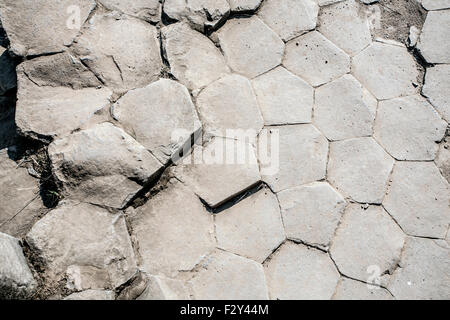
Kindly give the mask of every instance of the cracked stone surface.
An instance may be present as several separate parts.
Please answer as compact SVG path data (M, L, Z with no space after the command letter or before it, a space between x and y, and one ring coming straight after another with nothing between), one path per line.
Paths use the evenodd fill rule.
M381 100L394 98L409 95L416 93L415 85L417 85L419 74L416 64L412 56L407 52L406 48L394 45L375 42L352 59L352 71L355 76L376 98Z
M332 261L327 254L315 249L309 248L305 246L287 242L282 247L277 250L271 258L265 265L266 276L268 283L270 298L274 300L279 299L283 300L308 299L316 299L323 300L331 298L339 279L339 274ZM320 281L320 286L314 285Z
M270 129L263 129L267 132L268 137L276 133L279 137L279 171L274 174L263 175L263 180L276 192L304 184L324 179L326 174L326 168L328 149L329 145L326 139L316 128L311 125L297 125L293 126L287 126ZM270 151L271 148L271 138L268 142ZM301 166L296 164L301 162ZM292 159L296 159L295 163Z
M414 238L408 238L404 250L400 264L400 268L398 268L391 278L388 288L398 299L427 299L446 300L450 298L450 293L448 289L450 285L448 277L444 276L449 274L450 270L449 246L446 242L437 240Z
M422 91L423 95L427 97L429 101L433 106L448 123L450 120L450 65L438 65L434 67L427 69L425 79L425 83Z
M325 135L329 140L340 140L359 137L371 136L373 129L373 124L377 108L377 100L366 90L362 86L352 75L345 75L344 76L317 89L315 95L314 118L314 122L317 126Z
M194 298L200 300L212 300L216 299L223 300L237 299L266 300L268 299L267 289L264 278L264 271L262 265L255 262L239 256L223 251L217 251L200 263L200 269L194 276L190 283L192 287Z
M380 102L377 115L374 132L374 136L380 143L392 156L398 160L434 160L439 147L437 143L441 141L445 134L447 128L447 124L438 114L427 101L419 96L409 96L409 97L394 99Z
M313 31L289 41L286 46L286 53L282 64L290 71L308 81L311 85L315 87L326 83L337 78L350 71L350 59L348 55L317 31Z
M255 77L279 65L282 59L284 51L284 43L273 30L272 30L257 17L251 17L253 18L233 19L228 21L217 33L218 42L223 50L226 60L233 71L251 78Z
M215 222L218 246L227 251L243 256L261 263L285 240L285 236L278 202L275 195L269 189L264 189L243 200L233 207L218 214L215 218Z
M115 208L122 208L149 181L162 169L163 165L156 159L141 145L121 129L116 127L110 123L102 123L89 129L78 132L68 137L53 142L49 147L48 151L52 165L53 173L58 181L63 185L66 195L74 200L83 201ZM110 149L113 144L115 146L114 150Z
M449 299L450 173L449 126L449 28L450 3L446 0L143 0L0 0L0 299L64 300L329 299Z
M338 193L327 183L319 182L312 184L293 188L283 191L278 194L284 224L288 238L292 240L301 241L306 243L323 247L327 247L332 239L340 220L346 206L346 202L342 196Z
M142 270L154 275L164 275L171 277L182 271L188 271L195 267L200 261L214 249L213 234L213 218L206 210L200 201L190 189L184 186L180 182L171 181L165 190L159 193L147 204L130 212L131 218L131 227L138 243L139 251L142 261Z
M0 299L22 299L29 298L34 292L36 290L37 284L30 270L19 243L19 240L4 233L0 233Z
M67 288L79 291L91 289L115 289L130 279L136 271L136 263L124 217L121 213L113 213L99 207L88 204L65 202L37 222L26 236L27 243L38 253L40 261L45 264L45 276L57 282L67 279L65 284Z
M418 45L417 46L420 52L428 63L450 63L450 40L446 31L450 28L450 10L443 10L441 11L433 11L429 12L421 33Z
M282 67L278 67L252 80L252 84L266 125L290 124L303 123L310 123L312 119L312 113L314 94L313 88L303 80L288 71Z
M357 202L366 203L381 203L385 193L390 173L394 164L394 160L371 138L357 138L331 143L329 160L328 165L328 179L330 183L346 196L350 197Z
M302 1L290 0L265 0L257 15L284 40L287 41L308 31L312 30L316 27L319 8L315 0L306 0Z
M439 171L433 163L421 162L398 162L395 166L391 179L392 181L383 204L386 209L402 227L404 231L410 235L435 238L445 238L450 219L449 197L450 191L448 182L442 177Z
M368 272L370 266L377 266L383 275L385 271L391 271L396 267L406 237L402 231L381 206L371 206L366 209L358 204L351 204L346 210L330 249L330 253L341 273L349 277L363 281L366 281L370 274Z

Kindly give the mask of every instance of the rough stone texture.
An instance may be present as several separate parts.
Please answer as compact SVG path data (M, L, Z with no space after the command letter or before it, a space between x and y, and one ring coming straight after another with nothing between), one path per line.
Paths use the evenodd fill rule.
M220 79L208 86L201 92L197 98L197 107L206 132L210 134L224 137L229 135L229 131L227 135L227 130L253 130L255 135L262 129L264 122L259 109L257 100L254 93L249 80L239 75L233 74Z
M161 0L98 0L102 5L111 10L117 10L119 11L152 23L156 23L160 21L161 11Z
M346 206L346 202L343 197L339 194L327 183L319 182L286 190L279 193L278 197L282 211L283 220L288 239L304 242L315 246L328 247L337 227Z
M425 299L442 300L448 300L450 297L450 281L447 276L450 272L450 248L448 244L443 241L439 241L428 239L408 238L404 249L400 263L400 268L397 269L391 278L388 287L389 289L397 299L406 299L421 300Z
M230 6L227 0L166 0L164 3L164 13L170 18L174 20L187 22L195 29L201 32L204 32L215 28L225 19L226 19L230 12Z
M333 5L322 8L319 18L319 26L318 30L326 37L350 55L354 55L358 53L370 44L372 41L368 20L363 8L356 0L349 0L351 1L340 2Z
M422 55L428 63L450 63L450 39L446 30L450 30L450 10L443 10L441 11L432 11L428 13L417 47Z
M194 298L198 300L264 300L268 299L266 283L265 282L264 271L261 265L255 262L227 252L217 251L206 258L200 265L200 270L194 273L194 278L189 282L192 286Z
M317 31L313 31L288 42L286 46L286 53L282 64L290 71L306 80L313 86L318 86L333 80L350 71L350 60L349 56Z
M39 192L39 185L38 181L29 175L26 168L19 167L18 164L9 158L7 149L0 150L0 184L2 187L2 192L0 192L0 232L6 233L13 236L20 237L24 235L32 226L37 219L46 211L42 203Z
M257 17L248 18L234 19L228 21L217 33L218 41L224 53L226 59L232 70L248 77L252 78L270 70L280 64L284 53L284 43L274 32Z
M350 197L357 202L366 203L381 203L385 193L389 176L393 166L394 160L371 138L356 138L332 143L330 149L330 153L328 165L328 179L332 185L345 195Z
M263 0L228 0L230 5L231 11L234 12L252 12L256 10L261 4Z
M324 136L316 129L311 125L297 125L293 126L287 126L264 130L266 135L279 134L279 171L275 174L263 175L263 180L276 192L297 186L320 180L325 178L328 149L328 142ZM268 148L272 145L277 149L270 139ZM261 162L261 150L258 154ZM296 158L296 162L291 160Z
M31 297L37 286L37 284L28 266L18 239L12 237L4 233L0 233L0 299L26 299Z
M36 223L26 237L27 242L34 253L42 263L45 268L45 276L52 281L58 282L67 279L66 287L79 291L91 289L115 289L130 279L137 270L133 250L123 215L119 213L112 213L99 207L88 204L77 204L69 202L64 202L57 208L53 210Z
M214 138L206 147L195 147L193 156L174 169L174 175L185 184L205 202L211 207L217 207L255 185L261 180L261 178L254 148L250 144L232 139ZM245 158L240 159L242 150L246 154Z
M174 81L166 79L162 79L143 88L132 90L123 96L112 108L112 115L133 137L150 151L159 160L164 164L168 163L171 157L182 149L185 144L190 141L191 136L195 133L201 130L201 124L198 119L195 109L188 91L184 86ZM141 119L137 123L136 119ZM158 115L157 119L154 115Z
M33 5L27 0L0 0L0 18L2 22L2 26L5 30L11 44L10 50L16 55L21 56L27 56L38 55L63 51L66 45L70 45L79 32L81 25L77 25L76 16L79 11L79 20L80 24L84 23L95 6L95 0L63 0L59 1L47 0L33 0Z
M346 278L341 278L337 287L335 293L333 297L334 300L392 300L393 298L389 292L385 289L380 287L368 285L358 281L353 280Z
M372 93L380 100L389 99L416 93L415 83L417 87L419 74L416 64L413 58L406 49L395 45L386 44L378 42L375 42L352 59L352 71L356 78Z
M429 101L446 121L450 123L450 65L438 65L432 68L427 68L425 78L425 82L422 91L423 95L427 97Z
M293 0L265 0L257 15L284 40L287 41L306 32L315 28L317 23L317 17L319 9L317 2L314 0L305 0L301 1Z
M366 209L358 204L352 204L347 208L345 213L337 230L336 235L332 242L330 250L331 255L341 273L349 277L364 281L368 281L370 274L368 271L371 266L375 266L379 268L382 276L385 271L392 271L400 258L400 254L406 237L402 231L390 216L379 206L370 206Z
M440 238L445 238L450 219L449 198L450 191L448 183L441 175L439 171L433 163L417 162L418 163L406 162L398 162L395 166L391 179L392 181L383 204L386 209L402 227L404 231L410 235L425 237Z
M171 72L178 80L190 89L198 89L207 85L225 75L229 71L224 58L221 53L208 38L195 31L190 29L188 25L183 23L176 23L163 28L162 31L164 55L169 63Z
M450 144L448 143L448 139L447 137L445 143L441 144L437 156L435 160L436 166L440 169L441 173L447 180L450 184Z
M325 135L329 140L339 140L367 136L371 136L373 123L377 108L377 100L368 92L362 86L352 75L346 75L336 80L317 89L315 95L314 118L314 123Z
M17 82L15 69L16 65L10 56L6 49L0 46L0 95L4 94L8 91L16 88L16 82Z
M81 59L97 76L102 82L119 91L124 91L145 86L153 81L157 80L162 68L158 35L156 27L138 19L123 16L119 17L114 13L93 16L74 47L75 52L79 55Z
M303 123L311 123L314 92L312 87L303 80L287 71L284 67L279 67L252 80L252 84L266 125L290 124Z
M206 210L198 198L186 187L179 182L173 181L166 188L151 199L145 205L130 212L130 221L133 234L136 238L142 261L142 267L145 272L154 275L174 276L181 271L189 271L214 249L213 234L213 218Z
M82 300L86 300L90 301L95 300L115 300L115 295L113 291L105 290L88 290L80 292L74 293L63 299L66 300L74 300L78 301Z
M421 0L421 3L423 7L427 10L432 10L449 9L450 7L450 1L448 0Z
M434 160L439 147L437 142L441 141L445 134L447 125L427 101L419 96L408 96L410 97L401 98L380 102L375 123L374 136L387 151L395 158L399 160Z
M190 300L190 293L184 281L178 280L174 280L169 278L157 276L149 276L148 284L146 288L142 294L136 300Z
M122 208L130 201L133 196L163 168L162 164L157 160L141 145L121 129L116 127L110 123L103 123L86 130L78 132L54 142L49 147L48 152L52 165L53 173L63 187L66 197L77 200L115 208Z
M281 248L277 250L269 261L265 265L266 276L269 289L270 298L274 300L307 300L318 299L322 300L331 298L339 279L339 274L330 258L327 254L315 249L309 248L305 246L287 242ZM321 286L315 285L320 282Z
M262 189L230 208L220 213L215 217L215 221L218 247L230 252L252 259L258 262L263 262L285 239L285 235L278 202L276 196L268 189Z
M112 93L108 88L87 88L76 90L69 87L56 87L44 86L40 87L36 85L26 77L23 73L19 73L18 78L18 98L15 117L17 126L22 133L28 136L39 139L50 140L54 138L63 136L81 127L85 124L93 117L95 113L109 104ZM70 104L66 102L70 100Z

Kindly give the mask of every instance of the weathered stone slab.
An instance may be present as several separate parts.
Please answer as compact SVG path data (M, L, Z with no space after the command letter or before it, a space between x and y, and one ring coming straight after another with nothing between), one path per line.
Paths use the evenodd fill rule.
M160 21L161 15L161 9L162 5L160 0L98 0L102 5L111 10L117 10L146 21L152 23L156 23Z
M429 101L446 121L449 122L450 118L450 65L438 65L431 68L427 68L425 78L425 82L422 91L423 95L427 97Z
M158 276L149 276L147 288L144 291L136 300L190 300L190 292L185 282L180 280L176 280L164 277Z
M231 11L236 12L252 12L259 8L263 0L228 0L231 8Z
M450 7L450 1L448 0L421 0L421 3L423 7L427 10L434 10L449 9Z
M115 294L113 291L105 290L85 290L87 291L77 292L72 294L63 299L65 300L88 301L99 300L115 300Z
M393 298L391 294L385 289L377 286L370 285L357 281L346 278L341 278L337 287L334 295L332 300L392 300Z
M428 63L450 63L450 39L448 36L448 31L450 28L450 10L441 10L437 11L432 11L428 13L417 47L422 55Z
M435 162L441 173L446 180L450 183L450 144L447 142L443 142L445 143L442 143L439 149ZM448 141L448 137L446 138L447 140L445 141Z

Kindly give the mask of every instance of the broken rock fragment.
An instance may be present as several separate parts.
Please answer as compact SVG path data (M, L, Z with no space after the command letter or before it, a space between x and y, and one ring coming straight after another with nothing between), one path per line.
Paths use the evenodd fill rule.
M164 3L164 13L170 18L174 20L187 22L189 24L195 29L201 32L205 32L214 29L225 19L226 19L230 12L230 6L227 0L166 0Z
M0 11L2 26L5 30L11 44L10 49L13 54L20 56L32 56L60 52L70 45L79 32L82 25L96 5L95 0L63 0L59 1L49 0L33 0L31 5L30 0L0 0Z
M196 31L192 30L186 23L176 23L165 27L162 30L164 55L169 63L171 72L179 81L192 90L199 89L218 79L228 73L229 69L222 54L210 39Z
M63 202L55 209L50 212L34 225L32 229L26 236L26 240L45 268L45 277L48 281L57 282L67 279L66 286L70 289L78 291L93 289L114 289L126 282L134 275L137 270L132 246L123 215L119 213L112 213L97 206L81 203Z
M54 175L62 186L66 197L77 200L115 208L123 208L133 196L163 168L162 164L157 160L141 145L121 129L116 127L110 123L103 123L86 130L80 131L56 141L51 144L48 150Z
M164 164L168 164L172 157L178 153L186 144L190 145L192 136L201 130L201 124L197 116L195 108L188 91L184 86L174 81L166 79L161 79L143 88L131 90L115 103L112 108L112 115L125 129L129 133L139 142L151 152L156 158Z
M139 18L148 22L155 23L159 22L161 17L161 0L99 0L105 7L111 10L117 10L138 18Z
M0 299L30 299L35 290L37 285L28 266L18 239L12 237L4 233L0 233Z

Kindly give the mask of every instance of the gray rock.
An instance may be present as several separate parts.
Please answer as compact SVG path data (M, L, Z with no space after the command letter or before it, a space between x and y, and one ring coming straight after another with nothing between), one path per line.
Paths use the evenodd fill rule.
M216 34L220 45L224 53L226 59L229 65L234 72L253 78L272 69L280 64L284 53L284 43L274 32L257 17L233 19L227 22Z
M64 202L50 212L34 225L30 232L26 235L26 240L33 252L45 268L44 277L51 282L57 282L67 279L66 286L70 289L78 291L93 289L114 289L126 282L136 273L137 269L132 246L123 215L119 213L112 213L95 205Z
M0 233L0 299L29 299L35 291L37 287L37 283L34 279L26 260L23 254L22 249L19 243L19 240L8 235Z
M442 177L439 171L433 163L419 162L398 162L395 166L391 179L392 181L383 204L386 209L402 227L405 232L410 235L444 239L450 222L450 210L448 202L450 191L448 182Z
M421 0L421 3L423 7L427 10L434 10L449 9L450 7L450 1L448 0Z
M149 276L148 284L146 288L142 294L136 300L190 300L190 292L185 282L181 280L176 280L160 276Z
M428 63L450 63L450 39L446 31L450 29L450 10L441 10L439 11L432 11L428 13L417 47L422 55Z
M80 292L74 293L64 298L64 300L77 300L75 301L86 300L90 301L97 300L115 300L115 294L113 291L105 290L87 290Z
M364 283L346 278L341 278L336 289L336 291L333 297L333 300L392 300L393 298L391 294L385 289L377 286L365 284Z
M447 180L450 184L450 144L447 142L443 142L445 143L442 143L439 149L435 162L438 168L440 169L441 173Z
M165 56L170 65L170 71L178 80L190 89L200 89L228 73L229 69L222 54L207 37L189 28L188 24L180 23L176 23L162 28L163 48Z
M450 274L450 248L448 244L442 241L428 239L408 238L402 256L399 267L392 276L388 288L397 299L440 300L448 300L450 297L450 279L444 275Z
M98 0L102 5L111 10L117 10L138 18L139 18L148 22L155 23L159 22L161 17L161 9L162 5L160 0Z
M429 101L446 121L449 122L450 118L450 65L437 65L431 68L427 68L425 78L425 82L422 91L423 95L427 97Z
M49 146L48 151L51 162L53 173L57 180L62 186L66 198L93 203L99 205L117 208L122 208L141 190L143 186L154 178L164 166L157 160L141 145L121 129L116 127L110 123L103 123L86 130L81 131L55 141Z
M143 88L132 90L126 94L114 104L111 111L113 116L125 129L131 135L146 148L160 161L164 164L168 163L172 156L176 155L191 140L191 136L197 133L201 130L201 124L197 116L195 108L188 91L184 86L174 81L166 79L161 79Z
M259 8L263 0L228 0L231 8L231 11L236 12L252 12Z

